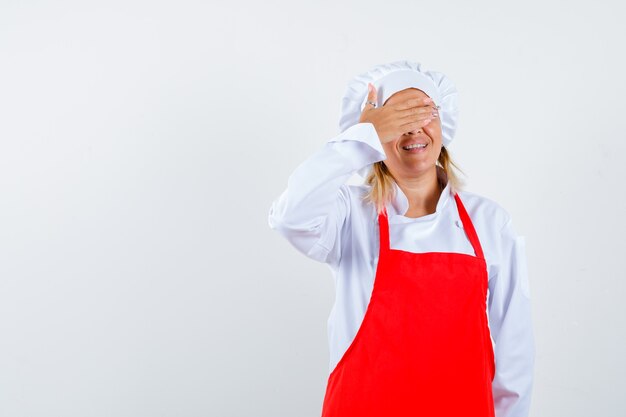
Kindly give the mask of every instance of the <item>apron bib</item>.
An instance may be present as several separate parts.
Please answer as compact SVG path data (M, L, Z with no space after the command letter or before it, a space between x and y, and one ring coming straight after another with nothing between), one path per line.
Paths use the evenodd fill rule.
M477 256L451 252L414 253L390 248L388 219L386 210L379 214L380 252L372 294L362 322L353 340L329 376L323 404L322 417L495 417L491 385L495 374L495 365L486 312L488 281L487 267L479 240L470 218L457 193L454 197L463 226Z

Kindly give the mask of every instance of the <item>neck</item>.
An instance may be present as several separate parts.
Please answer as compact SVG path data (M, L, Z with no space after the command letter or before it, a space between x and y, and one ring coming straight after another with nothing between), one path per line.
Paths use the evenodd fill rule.
M409 207L404 216L415 218L434 213L440 197L443 188L437 176L436 166L420 177L405 178L397 178L396 182L408 199Z

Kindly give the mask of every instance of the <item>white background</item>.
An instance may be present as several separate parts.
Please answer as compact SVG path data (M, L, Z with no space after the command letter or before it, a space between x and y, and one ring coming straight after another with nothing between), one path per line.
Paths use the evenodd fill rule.
M624 416L626 313L624 155L626 151L624 9L619 1L432 2L402 1L235 2L177 1L0 1L0 413L3 417L124 416L316 417L320 414L327 375L326 321L335 296L330 269L301 255L267 225L268 206L285 188L291 170L338 133L339 103L349 79L377 64L408 58L450 76L460 92L459 128L450 151L466 174L467 189L495 200L511 213L519 235L525 235L537 349L536 379L530 415L555 417Z

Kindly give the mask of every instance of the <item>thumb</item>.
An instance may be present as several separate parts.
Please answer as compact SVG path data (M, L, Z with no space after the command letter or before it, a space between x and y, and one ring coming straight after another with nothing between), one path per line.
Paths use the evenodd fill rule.
M376 88L373 84L369 83L368 84L368 97L367 101L371 101L372 102L377 103L377 93ZM370 108L374 108L375 107L370 105Z

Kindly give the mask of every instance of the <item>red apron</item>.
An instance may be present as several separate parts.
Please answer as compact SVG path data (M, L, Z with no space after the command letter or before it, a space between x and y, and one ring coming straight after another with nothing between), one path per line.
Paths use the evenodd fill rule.
M463 227L476 255L450 252L414 253L390 248L388 220L386 210L379 215L380 254L372 294L362 322L352 342L329 376L323 404L322 417L495 417L491 385L494 377L495 365L486 312L488 277L486 263L476 231L457 193L454 196Z

